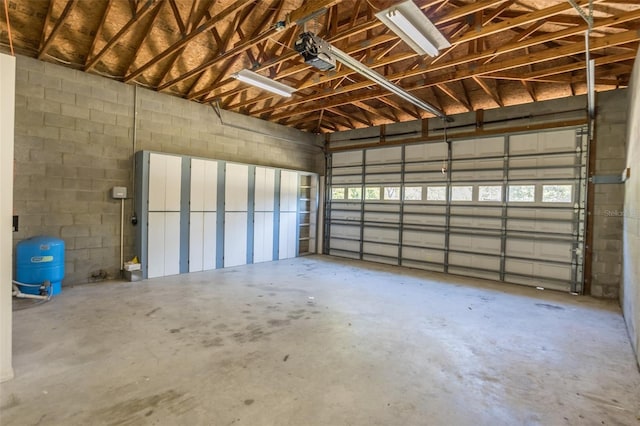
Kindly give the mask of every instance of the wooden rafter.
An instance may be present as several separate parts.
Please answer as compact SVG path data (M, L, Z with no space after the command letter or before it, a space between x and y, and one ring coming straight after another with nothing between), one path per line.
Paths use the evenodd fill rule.
M38 54L37 58L41 60L46 54L56 36L62 27L62 25L74 6L77 0L68 0L61 14L57 20L51 32L46 39L43 44ZM45 22L45 29L46 27L46 20ZM48 11L48 17L50 12ZM44 29L43 31L43 37L44 35ZM50 2L53 3L53 1Z
M146 25L142 30L143 35L140 39L139 44L135 47L135 51L130 60L128 66L125 67L127 73L131 67L132 67L144 43L152 29L155 21L159 14L161 8L159 6L151 13Z
M85 71L89 71L95 67L95 66L100 60L120 39L126 33L137 23L141 20L149 13L164 6L164 2L159 2L155 4L152 2L147 2L138 12L135 16L130 19L104 46L101 50L88 61L84 68Z
M421 75L426 73L449 69L458 66L480 60L489 58L497 54L511 52L540 44L546 41L585 31L588 25L578 26L578 27L526 39L518 42L506 44L495 49L477 53L473 55L468 55L445 62L428 65L425 69L421 69L400 73L393 76L386 76L391 80L401 79ZM622 16L618 16L594 22L594 26L602 26L611 25L616 22L640 18L640 9L630 12ZM374 85L374 83L367 81L344 87L340 92L351 91L367 87ZM341 77L350 72L344 72L321 78L317 80L316 85L328 80ZM583 46L573 44L571 50L577 53L584 51ZM540 58L541 61L553 59L552 57L548 57L543 53L535 56L536 59ZM629 36L629 41L635 41L634 32L630 31L625 33ZM492 72L496 72L503 71L502 64L492 68ZM606 37L594 39L594 43L607 38ZM396 62L393 59L385 58L391 62ZM522 63L516 59L516 63ZM298 88L303 90L304 86ZM526 60L523 65L527 64ZM490 65L482 65L486 67Z
M472 76L472 78L482 89L485 93L491 97L498 106L503 107L505 106L499 95L497 90L492 89L481 77L476 76Z
M472 109L471 105L467 101L456 94L444 81L434 86L441 91L457 103L463 106L467 111L471 111Z
M236 0L233 4L228 7L204 24L188 34L183 38L170 46L161 53L124 77L125 82L129 81L136 77L188 44L192 40L204 32L210 29L223 19L250 5L254 0Z
M461 70L450 73L422 82L418 82L411 86L403 87L407 90L416 90L426 87L472 77L474 75L480 76L501 70L517 68L528 64L548 61L583 51L584 45L568 45L541 52L481 66L474 69ZM294 100L282 106L291 107L300 103L313 103L327 97L332 97L331 101L325 104L325 107L333 107L356 101L371 99L381 96L388 96L390 92L378 89L363 91L358 94L348 93L358 88L368 87L368 81L354 84L342 90L348 96L341 96L321 94L308 97L302 102ZM600 38L592 42L591 47L594 50L640 40L640 31L628 31L626 32ZM276 119L282 117L306 113L308 108L293 108L274 115ZM396 75L388 78L403 78L405 73L397 73ZM260 110L257 114L268 112Z
M94 36L84 64L86 66L92 56L93 56L95 47L98 39L102 33L102 30L105 23L110 10L114 0L108 0L106 7L103 13L99 24Z

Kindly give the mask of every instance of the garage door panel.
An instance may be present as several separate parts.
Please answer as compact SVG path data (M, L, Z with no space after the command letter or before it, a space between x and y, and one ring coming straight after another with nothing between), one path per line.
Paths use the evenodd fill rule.
M400 205L397 203L365 203L364 210L365 208L365 212L393 212L398 213L400 210Z
M508 256L529 258L534 259L545 259L563 262L571 262L573 243L569 242L549 242L521 239L508 238L506 242L506 253Z
M429 263L411 260L412 259L403 259L401 264L405 267L413 268L422 270L438 272L444 272L444 266L436 264Z
M500 267L500 258L495 256L489 256L478 254L450 252L449 255L449 265L451 266L468 267L486 270L494 270L499 273Z
M483 138L468 140L464 140L454 141L452 144L452 157L455 158L483 157L488 157L502 155L504 151L505 140L504 137L496 137L492 138Z
M403 247L402 251L403 259L403 263L408 260L433 263L438 264L444 264L444 260L445 256L444 250L424 248L407 247Z
M453 227L484 228L485 229L500 229L502 224L501 218L493 218L471 217L451 217L450 221L450 225Z
M360 239L360 227L355 225L350 225L332 224L331 228L331 232L332 236L337 236L347 238Z
M365 241L374 241L390 243L397 243L399 239L399 231L396 229L387 229L375 227L369 227L365 226L363 230L363 236Z
M483 271L479 270L468 269L463 267L455 267L450 266L448 269L448 273L458 275L477 278L492 280L500 280L500 274L496 272Z
M393 257L383 256L364 253L362 259L362 260L379 263L391 265L398 265L397 256Z
M540 221L516 219L510 219L507 224L507 231L534 232L544 232L558 234L573 234L575 230L576 224L572 222Z
M381 164L393 162L400 162L402 158L402 150L399 146L397 147L382 148L370 149L366 150L366 164Z
M412 215L404 214L404 223L407 225L414 225L437 226L442 227L446 226L446 216L424 215Z
M372 212L365 212L364 217L365 222L375 222L394 223L398 223L399 217L398 213L394 213Z
M501 241L499 237L467 235L459 235L455 234L450 236L450 248L453 250L468 251L472 251L499 254L500 252Z
M398 247L396 246L376 243L364 242L363 245L363 254L376 255L381 255L386 257L390 257L397 258L398 252Z
M444 232L413 231L404 230L403 235L403 245L410 245L422 247L427 247L444 248L445 244L445 236Z
M401 177L400 173L393 173L389 174L367 174L365 180L367 184L375 183L382 184L399 184L401 181Z
M426 215L431 214L442 215L446 214L446 208L445 204L423 205L408 204L404 206L404 213L420 214L424 214Z
M442 142L430 143L411 145L405 146L405 157L407 161L425 161L442 158L447 158L448 154L448 148L446 143Z
M349 152L334 153L332 156L332 164L334 167L338 166L361 165L363 158L363 151L351 151Z
M571 286L570 282L563 282L551 279L546 279L539 277L522 277L517 275L505 274L505 281L516 284L519 284L529 286L541 287L546 289L562 291L571 291Z
M330 246L332 250L334 249L344 251L355 252L357 257L359 257L358 253L360 249L360 242L358 241L345 240L336 238L331 238L330 241L331 245Z
M405 174L405 183L425 183L423 182L432 183L438 183L444 185L446 182L446 178L441 172L439 168L438 171L430 172L413 172Z
M365 169L367 175L373 174L377 174L400 173L402 169L401 164L391 164L371 165L367 164Z
M507 259L505 262L505 272L507 273L518 274L527 276L547 278L570 281L572 271L570 265L560 265L536 261L528 261L513 259Z
M452 181L457 182L472 182L476 180L480 180L484 181L489 180L495 180L502 179L503 175L503 170L494 170L472 171L458 171L452 170L451 175Z
M362 182L362 178L360 174L352 176L334 176L332 179L333 185L334 187L338 187L342 185L355 185L353 184L360 185Z

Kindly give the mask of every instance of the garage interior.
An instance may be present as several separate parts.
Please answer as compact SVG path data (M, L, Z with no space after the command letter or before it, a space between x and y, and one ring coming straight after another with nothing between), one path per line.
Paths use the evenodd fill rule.
M0 294L0 419L3 424L630 424L640 423L640 182L636 165L640 164L640 5L637 1L332 0L129 0L3 0L0 24L0 182L2 287ZM39 235L64 241L62 291L46 301L13 298L10 282L17 279L17 248ZM434 52L421 52L392 26L399 15L428 28L426 39L439 34ZM125 261L137 258L141 271L125 271Z

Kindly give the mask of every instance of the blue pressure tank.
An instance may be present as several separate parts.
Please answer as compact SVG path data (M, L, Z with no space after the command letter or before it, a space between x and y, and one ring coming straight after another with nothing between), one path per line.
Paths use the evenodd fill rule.
M56 295L61 292L61 286L64 275L64 262L65 246L64 241L56 238L44 236L37 236L22 241L17 244L16 251L16 281L25 284L42 284L46 281L51 282L50 295ZM39 287L18 286L23 293L34 294L40 294Z

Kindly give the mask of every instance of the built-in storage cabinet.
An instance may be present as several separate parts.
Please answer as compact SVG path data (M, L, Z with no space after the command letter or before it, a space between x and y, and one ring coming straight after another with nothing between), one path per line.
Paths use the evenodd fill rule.
M155 154L150 154L149 159L148 214L148 225L149 245L148 255L149 263L148 274L149 278L170 275L179 274L180 262L180 246L174 242L179 241L181 197L181 183L182 163L180 157Z
M299 253L315 252L315 240L309 237L310 228L315 230L315 223L310 224L318 205L310 202L318 197L309 183L318 180L317 176L308 173L214 160L147 152L143 151L136 154L137 177L135 199L139 220L136 234L137 252L142 264L144 278L150 278L296 257Z
M218 178L218 161L191 159L189 214L189 272L216 269L217 239L217 200Z

